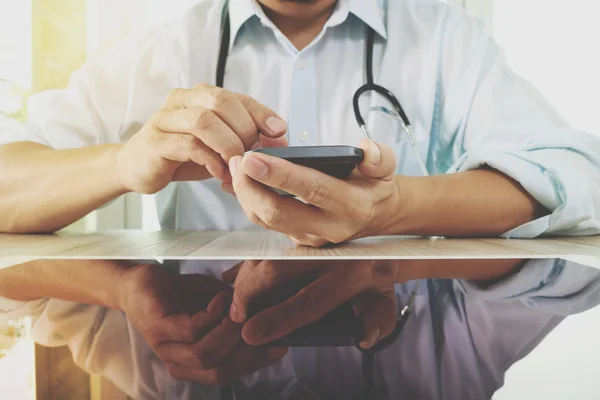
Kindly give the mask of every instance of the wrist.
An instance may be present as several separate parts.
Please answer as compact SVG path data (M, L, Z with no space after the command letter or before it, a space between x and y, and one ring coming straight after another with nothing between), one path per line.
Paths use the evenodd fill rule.
M111 272L107 274L108 278L104 282L97 294L100 303L104 305L107 308L123 311L123 303L122 276L126 269L124 264L114 261L108 261L106 268Z
M395 179L396 187L396 199L390 209L393 213L389 219L390 223L386 234L393 235L417 235L427 230L429 216L435 204L435 198L434 189L431 185L431 180L427 177L414 177L399 175Z
M107 156L104 163L105 170L110 172L107 175L109 183L116 193L122 195L133 191L127 184L126 180L124 178L126 169L122 164L123 157L122 155L125 145L123 142L118 144L107 145L107 150L105 153Z

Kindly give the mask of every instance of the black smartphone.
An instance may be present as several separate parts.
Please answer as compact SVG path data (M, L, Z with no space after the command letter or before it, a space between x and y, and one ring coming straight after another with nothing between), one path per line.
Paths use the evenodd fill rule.
M296 164L312 168L329 175L342 179L348 177L353 170L364 160L364 153L362 149L356 147L339 145L340 146L298 146L271 148L261 148L249 151L245 154L254 153L261 153L276 157L281 158Z
M341 179L347 178L352 172L364 159L364 151L358 147L340 145L338 146L297 146L273 148L261 148L246 152L246 154L253 153L260 153L284 159L295 164L311 168L331 176ZM279 194L285 196L289 196L289 194L277 189L273 189Z

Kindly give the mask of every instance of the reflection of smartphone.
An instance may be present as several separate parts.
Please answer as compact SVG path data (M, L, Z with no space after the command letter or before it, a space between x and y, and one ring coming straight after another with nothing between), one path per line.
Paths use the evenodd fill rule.
M309 167L331 176L342 179L348 177L352 172L364 159L364 153L362 149L351 146L294 146L290 147L268 148L261 148L247 152L246 154L253 153L261 153L284 159L298 165ZM281 195L289 195L279 190L275 191Z
M285 347L340 347L353 346L361 340L362 332L359 322L350 304L346 304L335 309L319 320L295 331L285 337L272 342L268 344L270 346ZM289 298L300 290L310 282L309 281L297 282L279 287L276 292L270 292L263 295L250 305L249 315L252 316L265 309L278 304Z

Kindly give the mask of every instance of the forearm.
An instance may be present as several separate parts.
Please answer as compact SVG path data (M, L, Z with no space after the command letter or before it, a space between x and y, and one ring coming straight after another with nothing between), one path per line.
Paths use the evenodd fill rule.
M467 172L429 177L412 177L398 176L397 180L400 191L401 200L400 211L390 232L394 234L425 235L463 237L486 236L496 236L542 216L546 213L542 206L515 181L500 173L492 170L476 170Z
M460 279L478 282L482 287L504 279L508 277L520 269L526 262L526 260L512 259L491 259L487 260L473 259L434 259L430 260L399 260L395 261L395 283L402 283L413 280L428 279Z
M0 232L11 233L32 233L56 231L76 221L103 205L126 192L119 184L118 173L115 169L115 157L117 145L107 145L65 150L54 150L39 144L28 142L19 142L0 147L0 220Z
M117 308L119 303L118 292L120 274L124 266L116 262L105 260L39 260L3 269L0 269L0 296L11 300L27 302L45 298L52 298L86 304L96 305L109 308Z

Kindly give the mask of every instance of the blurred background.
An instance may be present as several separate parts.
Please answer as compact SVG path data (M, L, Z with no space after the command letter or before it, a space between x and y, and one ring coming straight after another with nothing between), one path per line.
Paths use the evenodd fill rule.
M197 1L193 0L0 0L0 134L12 124L22 123L26 118L26 100L33 94L44 90L64 87L73 71L89 59L101 57L104 52L126 36L178 16ZM600 86L600 25L597 21L600 9L599 0L447 0L486 20L493 27L495 38L505 49L509 61L515 71L529 80L575 128L599 134ZM585 345L565 356L553 361L556 354L553 347L545 342L527 359L513 368L507 376L507 388L497 395L497 399L544 398L567 398L572 393L569 382L582 382L587 375L591 383L600 371L596 365L573 370L585 357ZM28 321L0 322L0 399L35 399L36 373L38 382L46 375L38 369L59 365L68 369L68 354L45 353L27 339ZM130 228L151 230L158 229L153 200L149 196L128 195L103 210L94 213L67 229L75 231ZM558 343L591 330L574 317L562 325L551 336L549 343ZM73 381L88 381L89 385L82 389L73 388L73 399L99 398L98 382L86 376L73 373ZM545 385L530 385L533 370ZM105 388L102 398L119 399L118 395ZM523 387L527 387L527 397L522 397ZM600 324L600 314L595 319Z

